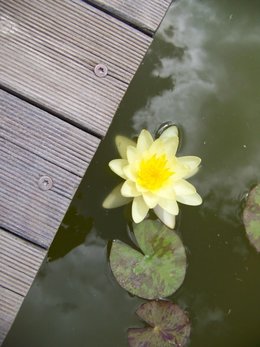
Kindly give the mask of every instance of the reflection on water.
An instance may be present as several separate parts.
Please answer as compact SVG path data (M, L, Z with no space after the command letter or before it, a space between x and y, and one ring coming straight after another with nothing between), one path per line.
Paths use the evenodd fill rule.
M208 39L208 35L203 26L198 26L199 22L206 15L207 7L202 2L188 1L184 0L176 3L171 9L162 24L157 38L171 44L173 48L179 52L176 56L168 55L160 59L159 63L155 65L151 74L160 78L165 78L170 77L172 81L172 87L158 95L149 99L145 107L139 110L134 114L133 121L135 129L148 128L153 132L155 124L160 124L167 117L182 117L181 124L183 128L191 128L200 135L204 127L204 124L198 124L197 118L201 113L201 107L205 100L210 96L216 94L216 84L214 78L211 73L212 68L209 55L205 50L204 46ZM195 136L198 137L201 142L200 136Z
M192 180L205 202L199 207L182 206L177 228L187 249L188 269L184 284L171 298L189 312L192 324L190 347L260 347L260 324L260 257L247 240L241 220L241 210L246 192L260 180L259 136L260 132L260 2L256 0L180 0L175 2L167 14L153 43L118 112L107 136L97 153L63 222L49 254L49 261L45 262L3 347L25 346L30 347L74 346L79 347L126 347L126 329L130 327L143 325L133 313L142 300L125 293L114 280L107 261L107 242L115 238L129 243L129 206L109 211L101 209L103 199L119 181L107 167L108 161L118 156L114 144L114 138L117 133L135 137L143 127L154 132L162 122L170 120L178 124L181 131L180 155L193 154L202 158L202 169Z
M256 167L260 167L260 156L255 154L259 151L259 142L254 140L258 137L259 128L255 122L259 123L257 115L260 109L259 104L260 96L256 94L260 73L259 61L260 57L260 21L254 22L251 13L254 9L248 6L247 11L237 13L237 3L230 1L230 7L223 11L222 2L212 1L204 1L182 0L174 4L162 24L158 35L158 39L168 43L181 54L162 57L150 73L162 79L170 77L172 81L172 87L155 96L148 99L145 106L135 112L132 120L134 129L149 128L152 132L155 127L167 118L172 119L178 123L184 131L186 153L195 153L202 152L204 161L202 165L210 167L210 171L204 171L205 176L194 179L200 180L200 184L205 196L204 213L208 209L220 211L222 217L232 222L236 213L232 201L241 200L250 185L254 184L259 176ZM211 157L210 151L215 152ZM234 131L238 134L234 138Z
M73 249L79 245L85 242L87 236L93 227L93 218L84 216L78 213L75 207L71 206L67 213L66 217L61 224L61 228L63 229L63 232L57 234L48 252L48 261L53 261L59 258L63 257ZM74 220L73 224L67 222L67 220Z

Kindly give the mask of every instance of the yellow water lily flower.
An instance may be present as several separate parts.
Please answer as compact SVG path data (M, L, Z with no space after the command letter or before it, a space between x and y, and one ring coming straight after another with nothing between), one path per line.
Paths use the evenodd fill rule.
M103 207L108 208L113 208L121 206L133 200L132 205L132 217L135 223L141 222L147 215L149 209L153 209L155 213L161 221L169 227L174 229L175 223L175 218L179 211L178 202L194 206L202 204L202 200L200 196L193 185L185 180L194 175L198 170L201 158L193 156L175 157L179 142L177 126L171 126L163 132L159 138L154 140L151 135L147 130L142 130L136 143L122 136L116 136L116 144L122 159L116 159L109 162L109 166L114 173L123 178L124 182L115 188L107 197L103 203Z

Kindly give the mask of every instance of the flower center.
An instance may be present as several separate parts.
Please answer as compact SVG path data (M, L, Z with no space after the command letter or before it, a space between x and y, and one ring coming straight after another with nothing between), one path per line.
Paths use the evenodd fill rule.
M165 154L159 156L155 155L145 159L141 160L137 174L137 183L144 188L153 191L160 189L164 185L168 179L173 173L168 167L168 163L167 158Z

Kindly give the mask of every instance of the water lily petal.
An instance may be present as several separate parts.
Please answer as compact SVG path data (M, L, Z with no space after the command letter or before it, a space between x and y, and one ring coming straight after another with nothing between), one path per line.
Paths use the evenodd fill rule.
M173 184L177 181L184 178L190 171L190 170L183 165L178 161L176 157L175 157L171 160L169 160L169 167L172 172L173 170L172 182Z
M129 146L127 149L127 159L129 163L130 164L135 163L138 158L138 153L136 147L132 146Z
M136 184L133 182L129 180L126 180L123 184L122 186L121 193L124 197L136 197L140 195L136 188Z
M185 178L185 179L190 177L197 173L199 165L200 165L201 161L202 160L198 157L194 156L185 156L183 157L178 157L177 160L182 166L187 169L187 172L183 178Z
M148 212L149 208L145 203L143 197L141 196L137 197L135 197L132 204L132 217L135 223L138 223L142 221L146 216Z
M117 135L115 139L116 146L119 153L122 158L125 159L127 158L127 156L126 154L128 146L136 146L136 143L128 138L124 136L118 135Z
M200 167L197 167L193 169L188 171L183 177L185 179L187 179L193 176L198 172L199 168Z
M128 164L127 160L123 159L115 159L109 162L109 166L113 172L124 179L126 179L126 177L124 173L123 168Z
M142 193L150 191L149 190L136 182L136 186L138 191L140 191Z
M149 152L150 155L158 155L156 156L163 154L165 154L165 150L163 145L163 141L159 138L155 140L150 147Z
M167 211L169 213L174 215L178 215L179 211L178 205L176 200L172 200L161 198L158 203L160 207Z
M143 198L145 202L150 209L154 208L158 203L158 197L151 192L145 192L141 195L143 195Z
M176 194L174 188L174 182L169 181L171 182L166 186L162 188L157 192L157 196L171 200L176 200Z
M194 169L192 168L199 166L201 162L201 159L199 157L195 156L182 156L184 157L179 157L177 158L178 160L179 161L184 165L190 168L190 169Z
M174 183L174 188L176 195L180 196L185 195L190 195L196 193L196 190L194 186L190 183L185 180L182 179Z
M166 138L163 142L164 151L166 152L169 157L175 156L179 145L179 139L176 135L176 137Z
M134 167L130 165L126 165L128 166L125 166L123 170L125 175L127 178L128 179L133 180L131 181L136 181L136 173L133 168Z
M202 203L202 199L198 193L194 193L196 194L188 195L177 195L176 198L177 201L184 204L194 206L200 205Z
M176 137L178 137L178 128L175 126L171 126L169 127L165 130L163 132L160 136L161 139L171 138Z
M178 137L175 137L171 138L167 138L164 140L160 138L154 141L150 148L150 153L158 155L165 154L170 158L175 156L179 144L179 140Z
M142 130L138 138L137 143L137 149L140 153L141 152L145 151L149 149L153 142L153 139L149 131L145 130Z
M173 229L175 226L176 216L169 213L163 209L158 205L153 209L158 218L168 227L171 229Z
M121 193L122 184L120 184L114 188L105 199L103 202L102 206L107 209L110 209L119 207L124 205L128 203L132 200L131 198L123 197Z

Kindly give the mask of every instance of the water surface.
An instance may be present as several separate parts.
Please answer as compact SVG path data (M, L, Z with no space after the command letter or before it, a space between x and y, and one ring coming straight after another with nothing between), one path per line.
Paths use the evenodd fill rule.
M8 347L69 347L126 347L126 328L142 325L133 312L143 300L132 296L119 287L109 269L107 245L113 239L120 239L130 243L128 232L130 218L129 207L108 211L101 208L102 200L120 180L107 168L107 162L117 156L114 140L116 133L135 137L143 127L153 132L164 121L171 120L177 123L181 132L181 144L179 155L199 155L202 159L202 169L192 180L205 202L199 207L181 206L181 214L178 220L177 229L186 247L188 260L187 274L183 285L171 298L189 313L192 325L192 333L189 347L260 347L260 257L247 240L241 219L243 199L250 188L260 181L260 157L259 153L260 127L260 2L239 0L179 0L174 3L165 18L146 57L131 85L119 109L107 136L101 145L88 170L52 245L47 258L42 267L3 346Z

